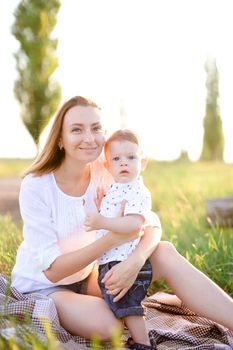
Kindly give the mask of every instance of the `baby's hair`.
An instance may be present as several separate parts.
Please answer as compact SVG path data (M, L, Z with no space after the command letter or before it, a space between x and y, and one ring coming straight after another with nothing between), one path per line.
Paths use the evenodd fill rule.
M134 143L139 146L139 139L137 135L133 131L126 129L121 129L116 131L106 140L104 147L104 152L106 157L106 153L110 144L115 141L128 141Z

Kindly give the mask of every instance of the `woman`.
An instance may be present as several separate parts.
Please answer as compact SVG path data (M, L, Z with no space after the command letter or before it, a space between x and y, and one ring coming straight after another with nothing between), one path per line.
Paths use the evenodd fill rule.
M20 193L20 209L24 223L23 232L24 239L18 250L16 263L12 273L13 286L23 293L38 291L50 297L54 300L62 326L73 334L88 338L97 333L102 340L111 339L112 331L122 327L100 296L97 280L96 271L93 267L93 262L106 251L138 236L139 232L134 232L130 235L118 235L112 232L95 241L95 232L86 233L83 228L86 213L96 212L95 200L97 187L102 182L110 182L100 161L97 160L101 153L104 143L104 134L101 122L101 110L94 102L82 97L74 97L65 103L57 113L45 147L22 181ZM111 294L116 295L116 300L120 299L132 285L141 267L149 256L153 269L153 280L164 278L177 296L192 310L233 330L233 303L231 298L215 284L180 255L169 242L159 242L161 233L159 225L153 228L153 223L147 227L140 243L128 259L118 264L107 273L103 281ZM92 316L98 314L98 320Z

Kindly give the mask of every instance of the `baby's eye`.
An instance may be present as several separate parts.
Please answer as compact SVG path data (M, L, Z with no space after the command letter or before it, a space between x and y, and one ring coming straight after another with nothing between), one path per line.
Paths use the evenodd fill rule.
M120 159L121 158L117 156L113 158L113 161L119 161Z
M135 159L137 157L134 155L130 155L128 158L131 160Z

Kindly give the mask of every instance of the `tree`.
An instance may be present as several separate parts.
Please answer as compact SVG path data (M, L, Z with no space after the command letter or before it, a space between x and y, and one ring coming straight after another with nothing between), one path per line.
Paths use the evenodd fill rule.
M59 0L22 0L19 4L14 13L15 21L12 27L12 32L20 44L19 50L15 54L17 71L19 76L15 82L14 89L15 95L21 105L21 116L25 125L32 137L38 149L40 135L54 113L60 101L61 91L59 84L55 81L53 74L58 65L58 61L56 55L57 39L51 39L51 34L56 24L56 19L60 4Z
M182 149L179 156L176 160L178 162L190 162L189 155L188 157L188 152L186 150Z
M206 105L206 110L204 119L203 124L204 128L203 145L200 160L208 161L212 161L216 160L223 161L224 145L224 138L222 126L222 122L220 114L219 101L219 81L218 72L215 59L208 59L205 65L205 69L207 74L206 85L207 90Z

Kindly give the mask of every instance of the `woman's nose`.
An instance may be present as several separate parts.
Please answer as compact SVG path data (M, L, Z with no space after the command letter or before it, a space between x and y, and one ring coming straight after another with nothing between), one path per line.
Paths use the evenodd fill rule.
M84 135L84 139L86 142L90 142L94 140L94 137L91 131L87 130Z

